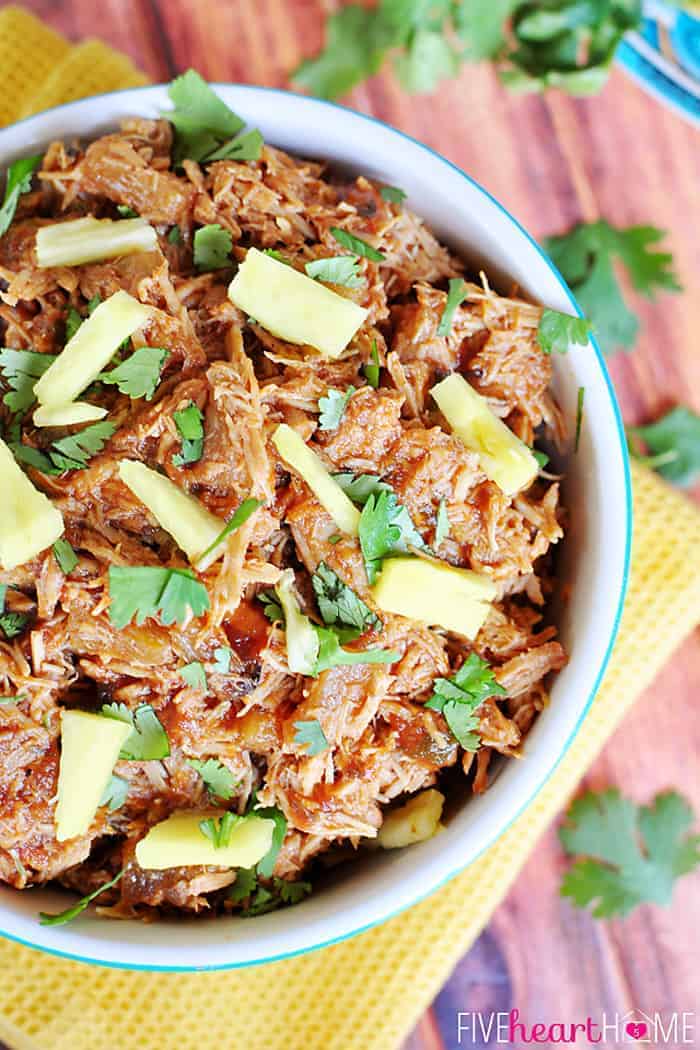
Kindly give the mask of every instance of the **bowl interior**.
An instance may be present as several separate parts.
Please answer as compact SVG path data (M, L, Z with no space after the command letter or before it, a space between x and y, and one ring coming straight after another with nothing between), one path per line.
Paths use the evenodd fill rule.
M584 418L579 449L568 461L564 497L571 515L561 567L571 598L559 609L558 624L571 660L553 684L551 703L527 736L523 760L506 762L486 795L458 808L444 832L435 839L403 851L375 854L337 873L332 882L299 906L250 920L179 920L147 925L137 922L110 922L87 915L67 927L39 927L36 913L66 908L67 896L55 890L0 891L0 933L40 948L107 965L161 969L191 969L228 967L272 960L339 940L385 919L421 899L469 863L505 830L549 776L579 727L600 680L617 627L626 580L630 531L629 479L623 432L610 381L597 348L592 344L555 357L555 390L573 430L579 388L584 387ZM298 155L320 158L400 187L408 194L407 202L441 238L466 258L476 271L484 268L495 287L518 284L526 296L568 313L579 312L570 292L538 246L499 204L457 168L421 144L376 121L338 106L274 90L242 86L216 85L224 101L260 129L267 140ZM88 138L113 128L121 118L133 115L154 116L169 105L164 87L150 87L109 94L56 108L0 131L0 169L18 156L38 151L54 138Z

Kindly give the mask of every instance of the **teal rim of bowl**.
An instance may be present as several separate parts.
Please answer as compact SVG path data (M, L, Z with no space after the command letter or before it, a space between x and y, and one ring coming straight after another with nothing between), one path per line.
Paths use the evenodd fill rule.
M624 426L612 382L602 354L595 338L590 339L607 388L617 427L624 477L626 518L624 564L618 604L610 638L594 683L578 720L553 764L527 800L521 805L508 822L472 858L467 864L454 869L429 890L380 919L316 944L282 953L243 961L199 966L173 965L129 964L93 958L34 943L1 930L0 935L25 947L44 952L55 957L86 964L136 972L169 973L193 973L216 972L246 968L286 960L341 943L387 922L430 897L479 858L511 827L533 801L559 765L578 733L591 707L608 664L619 629L629 578L632 532L632 496L629 458ZM377 118L337 103L275 88L227 82L210 82L211 86L294 97L348 113L400 136L454 170L478 191L510 221L536 250L558 280L567 296L576 316L584 317L580 307L561 274L544 250L514 216L484 187L457 165L417 139ZM57 112L86 101L151 90L168 84L150 84L137 87L102 93L52 107L0 129L0 137L4 130L20 126L46 113Z

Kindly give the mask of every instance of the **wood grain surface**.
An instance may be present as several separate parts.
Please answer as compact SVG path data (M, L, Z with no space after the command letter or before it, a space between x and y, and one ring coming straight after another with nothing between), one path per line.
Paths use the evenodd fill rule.
M376 77L349 97L348 103L417 137L465 169L506 205L538 239L600 215L616 224L650 223L665 229L686 292L650 303L630 293L630 300L643 324L635 352L617 355L609 364L627 422L646 421L680 400L700 409L700 295L700 134L616 70L600 97L576 101L557 93L517 99L504 92L489 66L470 67L432 96L408 97L389 74ZM559 899L558 888L564 861L551 828L481 938L464 958L406 1044L405 1050L451 1050L458 1045L456 1012L518 1009L529 1022L579 1019L602 1010L697 1011L700 1025L700 876L687 877L678 886L670 909L641 908L624 921L597 923ZM320 47L325 13L335 5L319 0L28 0L25 6L73 39L96 35L125 51L155 80L166 80L191 65L209 79L287 87L289 70ZM688 640L615 735L585 780L594 787L615 784L641 801L671 784L687 795L700 813L700 637Z

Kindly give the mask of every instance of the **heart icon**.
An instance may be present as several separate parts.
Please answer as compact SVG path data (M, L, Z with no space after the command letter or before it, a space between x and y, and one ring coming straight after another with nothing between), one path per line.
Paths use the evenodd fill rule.
M626 1025L626 1033L636 1040L643 1038L647 1032L647 1027L646 1023L638 1022L631 1022Z

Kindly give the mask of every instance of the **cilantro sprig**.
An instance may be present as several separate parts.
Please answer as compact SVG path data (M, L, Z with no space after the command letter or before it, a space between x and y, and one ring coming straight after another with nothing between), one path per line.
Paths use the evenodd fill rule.
M241 918L250 918L276 910L285 905L293 905L298 903L313 891L310 882L299 880L293 882L275 876L267 886L260 885L254 869L239 869L234 883L229 892L229 899L234 903L241 903L247 900L249 904L239 912Z
M237 825L246 818L227 811L218 818L212 817L204 819L199 822L199 828L202 834L211 841L215 849L225 848L229 846L232 832Z
M567 353L570 345L583 346L587 345L592 327L587 319L568 315L550 308L545 308L542 312L538 328L537 337L540 347L546 355L554 352Z
M114 433L116 429L115 425L109 422L97 422L74 434L54 442L48 455L53 467L60 472L72 470L84 469L92 457L103 450L106 443Z
M379 492L370 494L364 505L360 518L358 530L359 539L369 583L374 584L384 558L394 553L405 553L411 547L427 551L427 546L411 519L407 509L399 503L395 493L388 487Z
M203 452L204 438L204 418L202 412L195 403L191 402L186 408L173 414L174 421L182 441L181 451L173 456L173 462L175 466L181 467L200 461Z
M232 237L230 232L217 223L205 225L195 231L193 242L194 264L196 269L201 272L218 270L233 265L230 254L232 247Z
M669 481L683 487L691 486L700 476L700 416L687 407L678 405L654 422L646 425L627 428L628 438L631 454L636 458L658 472ZM642 446L648 451L648 455L642 451Z
M300 721L293 723L296 730L294 738L294 742L298 747L303 748L310 757L314 757L322 753L328 749L329 743L318 720L310 720L308 721Z
M320 398L318 402L319 412L319 429L325 431L334 430L339 426L348 403L355 391L355 387L351 386L344 392L330 387L326 396Z
M170 747L167 733L151 705L146 703L140 705L133 711L123 703L113 703L102 706L100 713L103 717L124 722L132 727L132 731L121 748L120 759L136 761L157 760L170 756Z
M603 220L592 223L579 225L567 234L548 238L545 246L555 264L574 292L584 314L590 320L603 353L611 355L619 348L628 348L634 345L639 326L638 318L626 306L613 266L615 259L622 263L635 289L651 300L659 290L672 292L681 290L670 253L654 251L653 247L664 235L663 231L650 226L615 227Z
M56 359L56 355L40 353L34 351L5 348L0 351L0 373L10 389L3 395L3 402L12 413L23 413L35 402L34 387L36 383Z
M7 171L4 198L0 210L0 237L4 235L13 220L20 196L31 191L32 174L37 170L42 159L42 155L32 155L15 161L8 167Z
M343 255L313 260L305 264L305 271L308 276L318 280L350 288L357 288L362 286L364 282L359 269L359 258L355 255Z
M84 912L92 901L117 884L124 875L127 868L123 868L110 880L91 893L83 897L74 905L57 914L50 914L40 911L40 924L44 926L54 926L66 924Z
M375 628L381 624L378 618L362 600L325 562L320 562L312 578L312 584L322 618L327 626L338 625L354 629L359 635L369 628Z
M209 758L204 761L193 759L187 759L187 763L200 775L211 797L228 800L232 797L237 783L229 769L219 761L213 758Z
M0 584L0 637L4 637L7 640L11 640L21 634L29 622L29 616L21 613L7 611L5 607L7 588L7 584Z
M169 351L161 348L143 347L136 350L133 354L110 371L99 375L98 380L105 384L117 386L120 392L134 399L145 398L148 402L152 399L159 382L162 369L166 359L169 355Z
M189 69L170 84L167 92L175 108L163 112L163 116L173 124L176 134L174 158L177 165L187 158L202 163L220 159L253 160L259 157L263 142L260 134L256 129L241 135L246 122L229 108L216 93L196 71Z
M700 866L700 835L689 833L695 816L684 797L673 791L657 795L650 806L637 806L613 788L599 793L588 792L571 804L559 833L562 845L568 854L578 858L563 878L560 893L581 908L592 907L593 917L600 918L628 915L638 904L648 902L665 905L671 901L675 880Z
M196 617L203 615L210 607L210 600L205 586L188 570L143 566L109 566L109 592L110 598L109 615L112 625L118 629L124 628L135 618L137 625L143 624L146 618L158 616L165 627L175 623L183 624L190 614Z
M505 691L495 678L492 668L486 661L475 653L471 653L460 669L450 678L439 678L434 681L434 693L424 706L442 713L454 737L466 751L476 751L480 743L478 732L479 720L477 716L478 707L489 697L495 695L505 695Z

